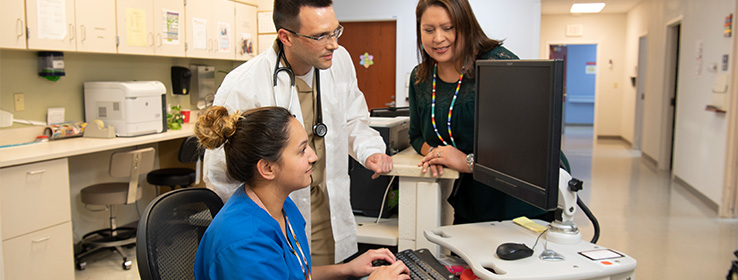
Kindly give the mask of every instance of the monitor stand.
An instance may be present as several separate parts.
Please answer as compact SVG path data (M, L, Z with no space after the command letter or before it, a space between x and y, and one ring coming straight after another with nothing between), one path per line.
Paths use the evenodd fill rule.
M540 225L548 226L548 231L543 236L516 224L511 221L475 223L440 227L424 231L425 237L430 241L451 250L463 259L470 267L476 276L483 279L634 279L637 260L623 253L581 240L581 234L573 221L576 205L576 187L573 191L569 186L570 176L566 171L560 170L560 188L559 205L562 209L560 219L549 224L541 220L532 220ZM525 244L534 250L533 256L517 260L502 260L496 254L496 249L500 244L509 242Z

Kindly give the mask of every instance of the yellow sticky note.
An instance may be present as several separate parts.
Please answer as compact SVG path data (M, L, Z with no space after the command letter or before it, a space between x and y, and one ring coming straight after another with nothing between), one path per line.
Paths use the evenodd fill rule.
M545 231L547 228L531 220L524 216L516 218L512 220L514 221L513 222L529 230L533 231L537 233L541 233Z

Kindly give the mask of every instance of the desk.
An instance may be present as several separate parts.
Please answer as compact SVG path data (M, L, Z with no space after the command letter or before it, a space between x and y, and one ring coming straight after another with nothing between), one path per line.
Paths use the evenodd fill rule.
M635 279L636 260L631 257L627 256L599 261L594 261L581 256L577 252L601 249L607 248L584 241L570 245L558 244L548 241L547 248L555 251L566 258L562 261L545 261L538 258L544 250L544 236L539 240L531 257L510 261L499 259L495 253L498 245L506 242L523 243L532 248L538 234L515 224L511 220L501 222L487 222L440 227L425 231L424 235L430 240L456 253L471 267L476 276L485 279L596 279L600 280L611 279ZM533 220L542 225L548 225L542 220ZM490 272L487 268L492 268L496 273Z
M459 173L451 169L444 169L444 174L437 178L431 177L430 172L422 173L422 168L417 166L423 157L417 154L414 149L410 147L392 156L393 160L393 169L387 176L397 176L399 180L399 188L398 217L396 223L388 222L382 225L367 225L366 223L358 229L358 238L359 242L375 240L371 244L391 246L392 242L386 240L393 238L392 231L396 232L398 250L426 248L430 249L435 255L439 255L440 247L427 240L423 235L424 230L433 229L445 224L451 224L453 210L446 200L452 189L454 180L459 177ZM383 234L384 238L376 236Z
M187 137L193 134L193 124L184 124L182 130L171 130L164 133L136 137L103 139L97 138L73 138L0 149L0 241L0 252L3 261L0 265L0 279L74 279L73 241L72 224L72 200L78 199L70 195L70 188L77 187L69 182L85 176L74 173L79 167L69 163L71 157L81 156L140 145L145 145ZM93 168L108 170L107 161L96 161L87 163Z

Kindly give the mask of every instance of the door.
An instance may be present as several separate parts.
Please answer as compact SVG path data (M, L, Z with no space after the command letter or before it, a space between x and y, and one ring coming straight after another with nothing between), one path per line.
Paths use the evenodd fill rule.
M185 57L185 41L184 32L185 28L184 5L183 1L179 0L155 0L153 3L153 15L155 55L181 57Z
M26 49L25 1L21 0L15 0L11 1L5 0L0 2L0 48Z
M136 54L153 55L154 51L153 44L154 44L153 23L153 7L152 0L116 0L116 6L117 20L118 52L124 54Z
M550 45L551 58L556 58L565 59L565 75L564 87L565 95L564 110L565 114L563 118L565 125L579 125L592 126L594 122L595 84L597 70L596 59L596 44L585 44L579 45L572 44L568 45Z
M75 30L75 20L74 1L47 1L39 0L37 1L26 1L26 12L28 36L28 49L37 50L76 51Z
M391 107L395 107L396 39L396 21L379 21L375 22L341 22L345 29L338 42L348 50L356 70L359 89L363 92L369 109Z
M115 37L116 33L116 24L114 15L115 13L115 1L85 0L74 0L75 6L77 29L77 51L84 52L111 53L116 53L117 50Z
M641 150L642 134L643 110L643 106L645 95L646 62L647 46L647 36L639 37L639 44L637 74L634 82L636 87L635 108L633 143L633 148L637 150Z

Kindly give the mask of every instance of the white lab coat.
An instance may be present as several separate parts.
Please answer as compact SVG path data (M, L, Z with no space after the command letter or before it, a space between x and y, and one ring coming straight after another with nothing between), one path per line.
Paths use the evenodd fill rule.
M348 53L343 47L339 47L333 54L332 68L321 70L320 79L323 120L329 130L325 137L326 155L326 184L329 197L332 229L335 242L335 261L339 262L357 252L356 225L350 202L350 179L348 173L348 153L360 163L364 163L369 156L375 153L385 153L385 144L378 132L369 127L369 113L364 96L358 88L355 70ZM296 89L290 87L290 77L284 70L278 75L278 87L273 87L273 76L277 53L271 48L231 71L225 78L215 96L213 104L226 107L231 112L237 110L244 111L254 107L278 105L287 108L292 97L291 111L298 120L303 120ZM213 189L225 201L231 196L240 184L227 177L224 150L220 149L206 151L204 159L204 180L209 188ZM306 234L310 239L310 196L309 187L293 192L290 196L297 205L307 222Z

